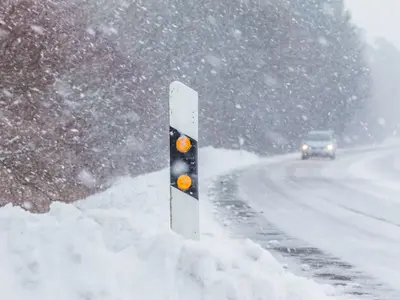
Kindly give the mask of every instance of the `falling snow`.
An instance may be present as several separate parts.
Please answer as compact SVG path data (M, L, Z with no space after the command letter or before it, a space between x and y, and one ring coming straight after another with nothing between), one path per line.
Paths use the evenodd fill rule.
M221 64L221 60L217 57L213 55L207 55L205 59L209 64L215 68L219 68Z
M8 91L10 90L4 89L3 90L4 97L5 95L6 97L11 98L13 96L12 92Z
M44 35L45 33L45 29L41 26L35 25L31 25L31 29L36 33L40 35Z
M189 170L189 166L183 161L178 161L172 166L171 170L171 174L175 176L176 176L187 173Z
M389 78L399 78L398 68L388 68L400 56L387 41L381 40L370 46L365 45L365 38L345 12L343 1L266 1L240 0L207 2L202 0L191 2L177 0L155 1L94 1L74 0L58 2L44 0L31 2L32 7L16 6L15 14L7 4L0 7L0 41L3 46L0 67L0 100L3 131L0 142L3 153L19 153L5 157L5 173L17 171L32 184L23 186L13 179L3 182L6 200L21 203L33 195L41 200L45 212L51 197L68 201L79 199L102 188L104 183L122 175L138 175L164 167L168 158L168 84L174 80L180 80L198 91L200 99L200 145L227 148L240 147L261 154L281 153L297 149L301 135L312 129L330 127L343 139L351 137L345 144L379 139L388 132L399 131L397 107L400 94L399 85L383 76L391 71ZM15 136L22 138L7 144Z
M329 42L328 41L325 37L321 36L318 38L319 43L324 46L329 46Z
M87 170L81 170L78 175L77 178L81 183L88 187L92 187L96 185L96 180L94 176Z

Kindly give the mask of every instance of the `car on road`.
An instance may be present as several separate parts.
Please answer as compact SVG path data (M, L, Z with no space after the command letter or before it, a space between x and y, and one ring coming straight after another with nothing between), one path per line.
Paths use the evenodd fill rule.
M320 131L311 131L307 134L303 140L301 147L301 157L303 160L307 159L311 157L328 157L332 159L336 159L337 141L333 131L327 130L322 130Z

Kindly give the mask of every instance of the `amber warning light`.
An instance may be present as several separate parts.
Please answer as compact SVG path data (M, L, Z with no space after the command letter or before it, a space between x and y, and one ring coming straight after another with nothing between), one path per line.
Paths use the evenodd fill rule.
M191 147L191 142L189 138L185 136L182 136L178 138L176 142L176 147L178 151L182 153L186 153Z
M191 187L192 183L192 179L186 174L182 175L180 175L177 180L177 185L179 189L185 191L189 189Z

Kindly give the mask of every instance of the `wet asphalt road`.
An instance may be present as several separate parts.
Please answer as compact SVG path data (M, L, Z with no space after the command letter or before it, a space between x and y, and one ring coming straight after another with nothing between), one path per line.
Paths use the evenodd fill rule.
M237 180L241 173L239 172L233 175L228 175L220 177L209 190L209 197L214 200L216 211L216 215L225 226L228 226L235 237L248 238L252 240L270 251L282 264L286 265L289 270L299 275L312 278L318 282L332 285L337 287L339 292L347 294L356 295L358 299L379 300L400 300L400 295L396 292L391 290L383 284L379 282L371 276L360 271L350 264L340 259L322 251L300 240L291 237L271 223L263 216L263 212L254 210L238 197L238 191Z

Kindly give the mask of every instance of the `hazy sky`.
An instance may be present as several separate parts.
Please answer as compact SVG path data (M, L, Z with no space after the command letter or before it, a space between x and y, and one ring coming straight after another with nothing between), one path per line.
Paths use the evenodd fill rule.
M369 35L374 36L382 36L394 43L400 50L400 0L345 0L346 6L351 12L355 23L366 30Z

